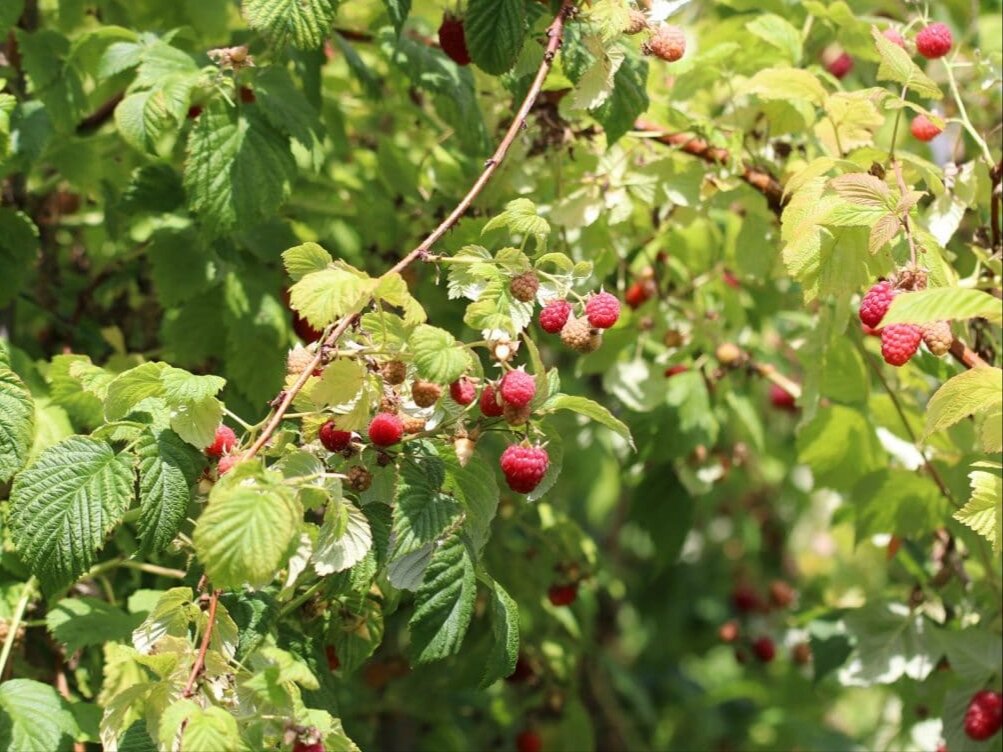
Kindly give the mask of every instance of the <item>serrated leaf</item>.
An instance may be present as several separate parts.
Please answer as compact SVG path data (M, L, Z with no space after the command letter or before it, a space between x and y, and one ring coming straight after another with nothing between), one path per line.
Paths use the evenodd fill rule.
M935 484L928 479L911 471L896 469L888 469L869 474L853 487L849 497L853 499L857 508L856 519L856 540L860 541L877 534L895 534L904 539L917 538L942 526L944 520L951 510L950 506Z
M421 664L440 659L458 652L471 620L476 596L476 580L472 554L461 536L453 535L434 551L421 585L415 594L415 609L409 623L411 634L410 652L415 662Z
M561 410L569 410L585 416L608 428L625 440L635 450L635 446L629 428L621 421L613 416L607 408L587 398L562 394L556 394L542 406L540 413L546 413Z
M25 213L6 207L0 207L0 267L5 271L0 277L0 306L6 306L23 288L24 283L32 270L39 247L39 235L37 227Z
M614 89L614 79L626 56L625 50L617 46L606 47L598 36L591 35L584 38L583 42L593 55L593 62L579 79L571 95L569 104L572 108L592 110L599 107L609 98Z
M442 384L448 384L460 377L470 366L470 357L468 352L462 348L451 333L439 328L424 324L417 327L411 337L409 344L414 355L414 362L419 374L422 378Z
M366 373L365 369L355 360L339 359L325 366L323 372L320 377L310 389L309 396L317 406L336 406L350 402L357 396L363 385Z
M486 688L496 681L510 675L515 669L519 648L519 616L517 604L499 583L492 582L490 613L493 640L491 650L486 660L484 673L480 686Z
M178 534L192 496L192 489L201 471L206 465L205 456L170 430L154 431L150 430L143 433L134 446L139 482L140 517L138 522L140 542L144 552L156 553L166 548Z
M901 225L898 217L894 214L886 214L871 226L868 242L868 250L871 255L874 255L884 248L897 235Z
M117 376L109 383L104 405L105 416L109 420L119 420L130 412L135 405L151 397L162 397L164 388L161 376L166 364L155 362L149 362L123 372Z
M23 467L28 458L35 432L35 408L31 394L20 378L10 368L0 367L0 415L4 416L0 423L0 483L5 483Z
M319 48L329 33L335 17L338 4L337 0L243 0L242 9L249 26L253 29L262 33L277 47L283 47L288 44L305 49Z
M1001 404L1003 400L1003 371L997 368L985 367L978 367L956 375L943 384L932 397L927 407L924 437L951 426L972 414L988 410Z
M53 687L33 680L25 679L13 679L0 684L0 747L11 752L63 752L72 749L74 739L80 732L76 721Z
M875 208L881 208L888 212L894 210L895 206L891 191L885 182L868 173L850 173L833 178L829 183L840 197L853 204Z
M186 637L190 625L199 613L199 609L193 602L193 590L189 587L175 587L162 593L154 606L139 626L134 629L131 636L134 647L140 654L149 655L155 653L157 644L163 637Z
M271 581L281 566L298 528L302 512L291 491L283 487L258 486L215 487L207 506L197 522L193 538L196 553L213 585L218 588L235 589L246 583L254 587L262 587Z
M283 263L287 273L295 283L308 274L325 270L333 262L333 258L323 247L313 242L307 242L288 249L282 253Z
M400 308L404 314L403 318L407 325L421 324L428 318L422 306L411 294L403 277L398 272L391 272L380 277L377 285L373 292L373 297L389 305Z
M524 41L526 29L525 6L522 0L469 0L464 17L465 40L473 62L484 71L493 75L500 75L512 68L518 57Z
M220 425L223 415L223 407L219 400L210 397L200 401L177 406L172 410L170 424L171 429L185 441L197 449L201 449L212 444L216 428Z
M952 672L970 682L980 684L990 679L999 665L1003 664L1003 644L998 635L985 628L970 627L959 630L942 630L937 633L937 637L951 666Z
M89 437L73 436L43 451L36 461L16 478L11 494L10 517L13 539L20 555L49 592L68 585L92 566L106 536L121 519L132 500L133 476L128 455L117 455L109 444Z
M234 750L243 749L236 718L223 708L212 706L204 710L198 707L189 717L181 739L181 752L196 752L208 750Z
M367 303L375 282L351 267L339 268L331 267L321 271L313 272L305 275L290 288L290 305L316 329L321 329L345 315L356 313Z
M941 654L933 627L920 610L914 611L902 604L877 602L853 611L844 617L848 630L857 637L857 645L846 665L839 673L840 683L846 686L871 686L877 684L891 684L906 676L916 681L922 681L932 672Z
M766 100L800 100L820 107L827 96L825 88L816 76L808 71L789 67L774 67L758 71L739 89L739 93L752 93Z
M647 91L647 82L649 66L648 62L629 51L626 58L619 66L614 76L612 93L593 113L605 132L607 147L611 146L632 129L637 118L648 110L650 103Z
M80 598L64 598L50 606L45 618L47 630L66 648L67 653L71 654L85 647L102 644L108 641L127 641L140 620L138 616L127 613L121 609L97 598L82 597Z
M788 63L793 65L799 62L802 52L802 33L783 17L770 13L758 16L746 25L748 31L784 53Z
M372 547L373 539L371 528L365 514L357 507L346 501L335 507L330 507L319 532L312 560L314 569L319 575L324 576L347 570L362 560ZM340 510L345 516L343 521L331 510Z
M505 210L485 224L482 230L482 235L506 227L511 233L532 236L536 238L539 246L544 247L551 228L548 222L538 215L536 205L528 199L520 198L509 202L506 206Z
M871 32L876 44L881 60L876 76L878 80L892 81L907 86L922 97L933 99L941 99L943 95L936 83L925 74L915 63L908 52L886 38L876 27L872 27Z
M408 463L403 467L393 514L392 530L393 542L393 558L398 558L438 539L459 515L460 509L455 500L440 490L444 477L445 468L442 461L435 457L424 458L419 464Z
M435 543L429 543L421 548L389 562L387 566L387 577L396 588L403 590L417 590L431 561L432 555L435 548Z
M955 519L969 527L990 542L994 553L998 555L1003 547L1003 482L997 465L995 473L977 469L969 474L971 495L965 506L953 515ZM977 463L984 466L991 463Z
M934 288L925 290L897 294L881 322L882 326L898 323L920 324L944 320L961 320L971 318L985 318L996 324L1003 323L1003 310L998 299L985 291L963 288Z
M463 528L474 551L480 551L487 542L500 497L500 493L495 472L481 454L475 453L469 460L465 466L461 466L453 448L449 447L439 451L446 470L446 476L443 486L444 491L450 493L464 508L465 519Z

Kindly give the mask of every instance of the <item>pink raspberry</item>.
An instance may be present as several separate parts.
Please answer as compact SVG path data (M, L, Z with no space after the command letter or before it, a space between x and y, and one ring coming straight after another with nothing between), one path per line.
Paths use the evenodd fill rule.
M476 399L476 389L474 383L466 377L462 377L450 384L450 394L453 400L459 404L465 406L470 404Z
M934 59L942 57L949 52L953 44L952 32L947 25L938 22L929 25L920 31L915 38L917 50L922 56L928 59Z
M397 416L390 413L378 413L372 420L368 428L368 435L373 444L383 447L390 446L399 442L402 437L404 429L401 419Z
M964 729L967 736L972 739L978 741L987 740L996 734L1003 725L1003 694L987 690L983 690L975 694L971 699L964 718Z
M542 329L549 333L557 333L561 331L568 319L572 310L571 304L562 299L557 299L549 302L543 307L539 315L539 322Z
M351 440L351 432L337 430L334 420L329 420L320 427L319 432L319 438L323 446L330 452L340 452L347 448Z
M211 458L217 458L231 450L237 443L237 439L233 430L229 427L225 425L219 425L216 430L213 443L209 446L205 448L205 454Z
M826 68L829 73L838 79L841 79L847 75L853 67L854 63L853 59L847 52L843 52L827 63Z
M894 324L883 328L881 332L881 346L882 356L888 364L898 367L903 365L914 355L922 341L922 328L909 324Z
M889 308L896 293L891 282L884 280L872 286L862 299L859 311L859 318L864 325L872 328L877 327Z
M770 400L772 405L779 409L790 411L797 411L796 399L785 389L775 383L770 383Z
M928 118L922 114L918 114L911 122L910 129L913 136L918 140L924 142L929 142L943 131Z
M482 414L486 417L500 417L503 413L503 406L498 398L497 391L492 384L486 385L481 394L479 405Z
M549 468L549 456L545 449L538 446L532 447L521 445L511 445L501 454L500 465L509 487L518 493L529 493L537 487Z
M220 477L228 472L240 461L241 457L239 454L227 454L220 458L217 465L217 475Z
M620 301L613 295L607 292L601 292L587 299L585 310L588 321L594 327L605 329L612 327L619 318L620 310Z
M906 48L905 40L899 31L893 28L889 28L882 32L882 34L885 38L903 49Z
M518 408L528 405L534 398L536 391L535 378L520 369L507 372L500 382L500 391L503 401L512 406Z

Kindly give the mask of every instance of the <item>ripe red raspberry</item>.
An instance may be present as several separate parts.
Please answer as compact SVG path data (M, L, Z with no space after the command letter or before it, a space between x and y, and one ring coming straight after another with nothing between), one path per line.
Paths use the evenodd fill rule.
M922 341L922 330L917 326L909 324L893 324L881 329L881 350L884 360L889 364L897 367L905 364L914 355Z
M732 604L739 613L748 613L760 609L762 604L758 595L752 587L748 585L739 585L733 591L731 595Z
M220 477L230 471L240 460L241 456L238 454L227 454L220 458L217 465L217 475Z
M935 59L946 55L950 50L953 44L953 39L951 31L945 24L937 22L929 25L920 31L915 38L917 50L922 56L928 59Z
M253 90L246 86L241 86L239 92L239 96L242 103L251 104L256 101L256 96Z
M557 333L561 331L568 319L572 310L571 304L562 299L556 299L547 303L542 309L539 315L539 322L542 329L549 333Z
M351 440L351 432L344 431L337 429L334 420L329 420L320 427L319 432L319 438L323 446L330 452L340 452L347 448Z
M465 34L463 21L447 13L438 30L438 39L443 52L458 65L465 66L470 64L471 60L465 39Z
M664 373L665 377L670 378L674 376L688 371L689 367L681 364L677 364L667 368Z
M540 737L535 731L527 729L519 733L516 737L516 746L517 752L541 752L542 748L542 741Z
M415 380L412 386L412 399L417 406L424 408L433 406L438 401L442 394L442 390L440 386L432 382L420 380Z
M612 327L619 318L620 310L620 301L613 295L607 292L600 293L590 296L586 303L585 310L588 321L594 327L605 329Z
M571 583L569 584L556 584L551 586L548 590L548 598L552 605L557 606L566 606L570 605L576 600L578 592L578 587L577 583Z
M853 67L854 63L853 59L849 54L844 51L826 63L826 68L829 73L838 79L841 79L847 75Z
M924 142L928 142L937 136L942 132L942 128L939 127L923 114L919 114L911 121L910 130L913 136L918 140Z
M308 743L308 742L297 740L293 747L292 752L325 752L325 748L320 740Z
M453 400L457 403L464 406L471 404L476 398L476 388L473 382L466 377L462 377L450 384L450 394Z
M537 275L532 271L528 271L512 278L510 282L510 292L515 299L522 302L532 302L535 298L540 285Z
M641 47L643 55L653 55L668 62L674 62L682 58L685 53L686 45L686 39L684 31L679 26L661 24Z
M643 281L639 280L632 283L625 292L625 301L632 309L636 309L645 303L652 295L652 285L650 281Z
M487 417L497 417L502 415L503 407L496 389L492 384L486 385L481 394L479 405L482 414Z
M505 680L510 683L518 683L525 682L531 679L535 676L535 672L531 663L524 655L520 654L517 659L514 670L509 676L505 677Z
M904 49L906 48L905 40L899 31L893 28L888 28L882 32L882 35L891 42Z
M795 411L797 408L795 398L786 390L774 383L770 384L770 401L773 406L779 409L790 411Z
M293 312L292 328L298 337L305 342L312 342L321 338L322 331L314 328L308 321L297 313Z
M872 286L862 298L859 311L860 320L866 327L876 328L890 306L896 292L891 282L883 280Z
M774 659L776 651L775 644L771 638L764 636L755 640L752 644L753 651L758 659L764 663L769 663Z
M373 444L383 447L390 446L400 441L404 430L403 423L399 417L390 413L378 413L372 420L368 428L368 435Z
M533 377L520 368L506 373L500 383L500 392L503 400L514 407L524 407L532 401L536 392L536 383Z
M964 718L964 729L967 736L975 741L984 741L995 735L1003 725L1003 694L987 690L983 690L975 694L971 699Z
M340 665L340 660L338 656L334 645L327 645L325 648L325 655L329 670L334 671L339 669Z
M544 448L538 446L510 445L502 454L500 460L500 466L510 488L518 493L529 493L535 489L543 478L549 466L549 456Z
M230 427L222 424L216 428L213 444L205 448L205 454L211 458L217 458L231 450L237 443L237 439L235 433Z
M919 326L923 334L923 341L931 352L938 357L941 357L949 352L954 339L950 324L946 321L936 321Z

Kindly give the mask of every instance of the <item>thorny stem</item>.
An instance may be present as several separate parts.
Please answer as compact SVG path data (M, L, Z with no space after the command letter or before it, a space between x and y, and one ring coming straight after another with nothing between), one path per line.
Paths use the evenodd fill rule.
M548 40L544 56L536 75L521 105L494 154L488 159L480 176L446 219L423 241L389 270L387 274L399 273L416 261L427 258L431 249L463 216L503 162L511 146L524 126L528 116L539 95L562 41L566 22L574 6L574 0L563 0L561 7L547 31ZM295 382L283 394L261 434L243 455L242 460L253 458L268 441L280 425L288 409L315 369L320 366L324 348L333 346L355 320L356 316L346 315L322 337L323 344Z
M218 601L222 591L217 589L213 591L210 597L206 626L203 635L198 654L183 691L183 698L189 698L193 696L195 683L204 666L205 660L214 626Z
M0 656L0 678L3 677L11 651L28 604L35 590L36 580L33 576L28 579L23 588L21 596L15 608L11 622L8 626L8 630Z

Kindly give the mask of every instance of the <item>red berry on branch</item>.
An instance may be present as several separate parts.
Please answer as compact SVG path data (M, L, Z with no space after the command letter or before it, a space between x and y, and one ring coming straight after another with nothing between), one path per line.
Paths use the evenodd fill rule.
M988 690L983 690L975 694L971 699L964 718L964 729L967 736L975 741L984 741L994 736L1003 725L1003 694Z
M720 626L718 632L718 636L721 641L725 643L733 643L740 637L741 631L739 623L734 620L730 620Z
M527 729L519 733L516 737L516 744L517 752L541 752L542 748L542 742L540 737L535 731Z
M464 26L463 21L451 15L447 14L444 18L438 30L438 39L443 52L458 65L465 66L470 64L471 58L466 44Z
M240 454L227 454L220 458L217 465L217 475L222 476L231 470L240 460Z
M329 420L320 427L319 432L319 438L323 446L330 452L340 452L347 448L351 440L351 432L344 431L337 429L334 420Z
M492 384L487 384L484 388L481 394L479 405L482 414L486 417L500 417L504 411L496 389Z
M473 382L467 377L462 377L450 384L450 395L455 402L464 406L471 404L476 398L476 388Z
M734 289L741 289L741 282L729 269L725 269L722 274L722 278L725 283L726 284Z
M559 607L571 605L577 598L578 590L578 585L574 583L553 585L548 590L548 598L552 605Z
M613 295L607 292L600 293L590 296L586 303L585 310L588 321L591 326L603 329L611 328L619 318L620 310L620 301Z
M739 613L749 613L760 609L762 605L761 601L757 593L748 585L739 585L733 591L731 595L731 600L734 607Z
M368 428L368 435L373 444L384 447L396 444L402 438L404 429L401 419L397 416L390 413L379 413L372 420Z
M500 383L500 391L503 401L514 407L523 407L531 403L536 393L536 383L534 377L519 369L506 373Z
M325 752L325 749L321 741L309 742L297 740L292 749L292 752Z
M774 659L776 652L775 644L771 638L764 636L755 640L752 644L753 651L759 660L764 663L769 663Z
M664 373L665 377L670 378L674 376L679 374L684 373L690 370L688 366L680 364L667 367Z
M624 298L627 305L634 309L638 308L651 298L653 286L650 281L643 281L639 280L634 282L627 288Z
M225 425L219 425L216 430L213 443L205 448L205 454L211 458L217 458L231 450L237 443L237 439L233 430L229 427Z
M537 487L545 475L549 466L549 457L547 452L544 448L537 446L511 445L505 449L500 458L500 466L510 489L519 493L530 493Z
M572 310L571 304L562 299L557 299L549 302L543 307L539 315L539 322L542 329L547 332L552 334L560 332L566 323Z
M839 54L826 64L826 68L829 73L838 79L844 78L854 66L853 58L849 54L844 51Z
M910 126L910 130L913 136L918 140L924 142L928 142L937 136L942 133L942 129L932 122L929 118L922 114L918 114L912 121Z
M884 360L889 364L897 367L903 365L916 353L922 340L923 335L921 327L910 324L895 324L882 328L881 333L881 349Z
M769 395L771 404L776 408L789 411L796 411L797 407L795 398L788 391L777 384L771 382Z
M859 311L860 321L865 325L872 328L877 327L889 308L896 293L895 289L891 282L883 280L872 286L862 298Z
M917 50L922 56L928 59L940 58L949 52L953 44L953 38L951 30L945 24L937 22L929 25L920 31L915 38Z

